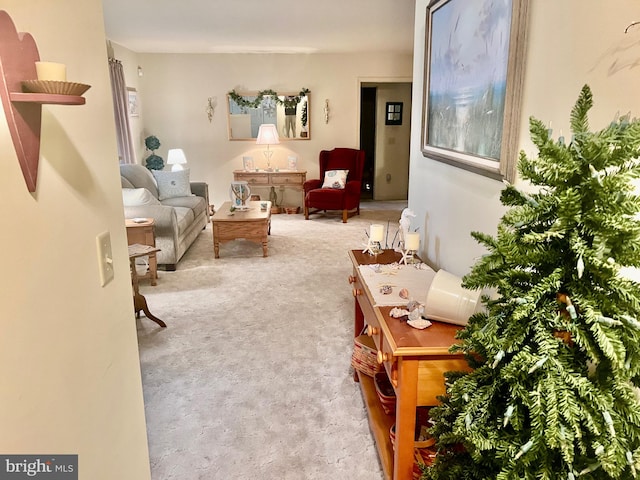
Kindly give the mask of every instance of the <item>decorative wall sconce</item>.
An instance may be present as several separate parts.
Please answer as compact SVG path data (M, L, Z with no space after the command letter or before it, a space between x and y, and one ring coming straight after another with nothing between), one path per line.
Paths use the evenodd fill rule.
M143 70L141 66L138 66L137 69L138 76L141 77L143 76Z
M325 99L324 111L325 123L328 124L329 118L330 109L329 108L329 100L327 99Z
M217 97L208 97L206 111L210 124L212 121L215 110L215 108L217 105Z

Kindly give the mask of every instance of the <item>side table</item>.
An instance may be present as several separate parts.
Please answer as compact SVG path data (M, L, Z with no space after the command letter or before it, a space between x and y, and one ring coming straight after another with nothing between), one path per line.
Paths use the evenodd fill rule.
M128 252L129 256L133 290L134 310L137 319L140 317L140 310L146 315L146 317L155 322L162 327L166 327L166 324L161 320L150 313L145 297L139 293L139 278L138 276L135 261L138 257L147 256L155 258L155 253L161 250L151 246L138 244L133 244L128 247Z
M128 245L140 244L155 247L155 222L153 218L127 219L125 221L127 236ZM155 254L149 256L149 267L147 272L143 275L139 276L139 280L149 278L152 286L156 286L158 277L157 272L157 259Z
M412 480L414 472L414 450L416 423L416 408L439 405L438 397L445 393L444 373L448 371L469 371L468 366L462 354L453 354L448 350L456 341L456 334L462 327L432 320L432 326L424 330L417 330L390 315L391 306L378 306L358 266L370 264L389 264L400 260L402 255L392 250L385 250L379 255L368 255L359 250L353 250L348 253L354 270L349 279L354 299L354 337L359 335L367 324L366 333L373 339L377 352L377 360L384 368L396 393L396 415L386 415L377 395L373 378L356 371L356 381L359 381L372 432L386 480ZM395 449L391 442L389 432L395 422Z

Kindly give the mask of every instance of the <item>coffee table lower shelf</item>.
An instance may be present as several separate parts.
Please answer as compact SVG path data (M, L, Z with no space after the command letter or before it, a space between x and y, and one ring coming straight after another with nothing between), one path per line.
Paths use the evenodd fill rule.
M393 477L393 460L394 452L390 437L390 430L395 422L395 416L386 414L377 395L373 378L358 371L358 378L361 391L368 414L370 428L373 435L384 474L386 480L391 480Z

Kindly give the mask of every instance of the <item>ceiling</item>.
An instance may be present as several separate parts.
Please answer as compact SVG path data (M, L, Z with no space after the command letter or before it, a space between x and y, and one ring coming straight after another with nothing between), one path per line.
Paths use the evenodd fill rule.
M109 40L137 53L298 53L413 52L413 40L415 0L323 0L315 2L284 0L103 0L106 33Z

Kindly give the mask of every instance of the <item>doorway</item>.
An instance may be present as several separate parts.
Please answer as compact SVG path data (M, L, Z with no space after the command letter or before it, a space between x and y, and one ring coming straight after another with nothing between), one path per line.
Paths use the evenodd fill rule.
M361 193L362 200L406 200L408 196L408 185L411 131L410 121L411 117L411 82L380 81L360 83L360 148L366 151ZM393 109L393 118L387 118L389 108Z
M360 129L360 148L365 151L365 161L362 179L361 195L361 199L365 199L370 200L374 198L373 192L374 186L375 156L376 132L376 99L377 87L361 86L361 106Z

